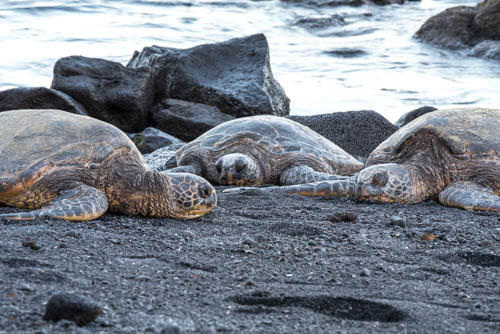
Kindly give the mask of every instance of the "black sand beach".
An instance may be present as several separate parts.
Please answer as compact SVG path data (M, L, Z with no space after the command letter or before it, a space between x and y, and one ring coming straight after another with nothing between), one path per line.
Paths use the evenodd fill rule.
M465 211L442 206L432 201L415 205L366 204L347 199L229 195L218 186L219 204L214 211L199 219L187 221L106 215L92 222L71 222L43 219L30 222L0 221L0 255L0 333L495 333L500 331L500 214ZM62 292L76 294L99 306L103 311L96 319L81 327L68 320L53 322L43 320L47 302L52 295ZM332 214L354 212L357 216L354 222L332 222ZM14 210L0 207L0 213Z

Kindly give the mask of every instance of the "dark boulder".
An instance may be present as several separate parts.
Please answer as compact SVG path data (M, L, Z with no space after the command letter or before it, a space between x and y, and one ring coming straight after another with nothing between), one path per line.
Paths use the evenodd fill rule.
M178 143L163 147L143 156L145 160L152 170L157 171L165 171L177 167L176 152L178 149L184 145L184 143Z
M166 99L155 106L152 110L152 116L155 127L163 131L184 141L190 141L196 138L205 132L222 123L234 119L234 117L219 111L218 108L204 104L194 103L173 99Z
M43 87L21 87L5 90L0 92L0 111L24 109L58 109L81 115L88 115L88 114L84 107L70 96L62 92L56 90Z
M440 47L455 50L464 50L466 55L484 57L494 59L500 59L500 0L486 0L474 7L462 6L450 8L428 19L420 29L416 32L415 37L425 42Z
M52 88L65 92L83 104L90 116L97 118L112 124L126 132L138 132L143 130L147 125L149 117L149 111L152 105L153 97L153 82L152 71L148 68L128 68L118 63L102 59L72 56L59 59L55 64Z
M364 110L358 111L339 112L309 116L289 116L289 118L309 127L325 137L362 161L383 141L399 129L382 116L374 111Z
M450 8L428 19L416 33L415 36L422 41L441 47L455 50L464 48L473 44L475 38L472 26L474 18L479 12L479 7L458 6Z
M129 135L132 140L142 154L150 153L160 148L174 144L184 144L181 140L162 131L152 127L148 127L140 133L134 134Z
M484 39L500 41L500 0L484 0L479 6L480 9L477 15L474 17L473 24L477 35Z
M394 124L398 127L402 127L404 126L415 119L427 113L437 110L436 108L429 106L425 106L408 112L401 116Z
M188 49L177 49L155 46L144 48L140 53L136 51L127 66L131 69L152 67L155 74L155 101L158 102L166 98L172 98L214 106L224 113L238 117L262 114L289 115L289 100L281 86L274 78L272 74L269 57L269 49L267 40L263 34L257 34L246 37L232 39L225 42L201 45Z
M47 321L58 321L64 319L74 321L79 326L83 326L95 320L102 312L102 308L93 302L87 300L85 297L68 293L58 293L53 295L52 295L47 304L43 319Z

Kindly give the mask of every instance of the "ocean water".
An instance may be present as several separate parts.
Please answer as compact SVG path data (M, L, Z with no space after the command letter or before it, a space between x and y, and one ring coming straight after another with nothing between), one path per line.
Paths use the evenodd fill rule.
M307 6L276 0L248 0L230 1L208 0L181 1L157 0L58 0L46 1L24 0L0 0L0 90L21 86L50 86L53 66L57 59L71 55L80 55L102 58L126 64L135 50L152 45L180 48L185 48L263 32L269 41L272 71L291 100L291 114L306 115L340 111L368 109L381 113L391 121L395 121L405 112L426 105L441 108L463 106L500 107L500 62L468 57L422 44L412 37L425 20L447 8L458 5L475 5L478 1L458 0L425 0L398 5L383 6L367 5L359 7L323 7ZM325 20L330 23L324 25L316 24Z

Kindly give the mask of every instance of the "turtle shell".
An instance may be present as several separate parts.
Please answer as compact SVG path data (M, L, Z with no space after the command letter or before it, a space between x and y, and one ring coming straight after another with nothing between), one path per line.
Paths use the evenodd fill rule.
M392 162L401 163L417 154L422 154L418 148L422 147L426 150L446 150L454 157L461 160L482 159L500 161L500 110L481 108L458 108L460 109L439 110L426 114L417 118L403 127L379 145L370 155L365 166ZM418 145L426 138L433 138L439 145Z
M43 175L56 166L68 166L96 168L114 153L120 150L125 150L136 156L138 161L146 166L141 155L127 135L112 125L86 116L82 116L58 110L15 110L0 113L0 198L10 192L16 192L14 188L27 188Z
M303 163L309 165L318 171L342 175L351 175L364 165L358 161L338 146L309 128L294 121L281 117L269 115L259 115L241 118L226 122L210 130L178 150L177 154L178 166L187 165L197 157L202 164L205 171L204 176L210 181L216 180L215 163L221 156L232 153L239 153L252 154L260 163L267 162L271 167L271 178L279 177L283 169L295 163Z

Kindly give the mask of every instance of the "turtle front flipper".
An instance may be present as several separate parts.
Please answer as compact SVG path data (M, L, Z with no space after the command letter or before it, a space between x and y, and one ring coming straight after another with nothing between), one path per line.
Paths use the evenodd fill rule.
M12 220L31 220L42 217L58 218L73 221L83 221L95 219L99 217L107 211L108 207L108 201L105 195L97 189L83 184L81 184L71 189L61 191L57 197L46 206L40 209L26 212L18 212L14 213L0 214L0 218Z
M446 187L439 195L439 200L441 204L452 207L456 207L468 210L472 210L493 211L500 212L500 196L494 194L490 188L484 187L472 182L457 182Z
M280 178L280 185L295 185L300 184L311 183L321 181L332 180L342 180L349 179L349 176L343 176L321 172L315 170L309 166L303 165L297 165L286 169L281 173Z
M255 187L245 187L225 189L223 193L249 195L262 195L283 194L290 195L313 196L345 197L350 197L355 196L356 190L356 182L351 178L343 180L323 181L287 186L277 186L257 188Z

